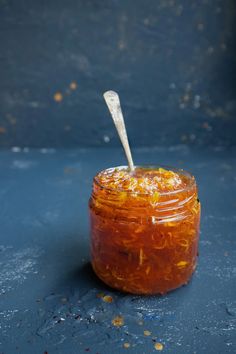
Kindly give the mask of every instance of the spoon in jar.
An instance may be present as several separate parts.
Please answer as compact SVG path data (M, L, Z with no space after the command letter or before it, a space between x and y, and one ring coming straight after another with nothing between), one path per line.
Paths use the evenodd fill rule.
M126 129L122 112L119 97L117 93L113 91L108 91L103 94L103 96L110 112L116 128L119 136L126 155L128 162L129 168L131 172L134 171L134 165L131 153L127 135Z

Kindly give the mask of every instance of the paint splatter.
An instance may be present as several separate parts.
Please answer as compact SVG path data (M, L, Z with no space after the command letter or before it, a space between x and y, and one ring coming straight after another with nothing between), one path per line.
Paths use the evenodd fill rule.
M159 351L162 351L164 347L162 343L158 342L154 344L154 348Z
M39 257L41 253L39 249L35 248L28 248L14 252L11 250L4 252L4 254L1 253L0 270L0 295L4 294L15 289L17 285L21 284L31 275L37 273L36 266L37 262L37 258Z
M146 336L150 336L152 333L148 330L144 330L144 335Z
M120 327L124 325L124 320L122 316L117 316L112 319L112 324L117 327Z
M129 348L130 347L130 343L126 342L123 344L124 349L125 348Z
M54 95L54 100L57 102L61 102L63 100L63 96L60 92L56 92Z
M16 146L12 147L11 150L13 152L17 152L17 153L21 151L21 148Z
M102 297L103 301L107 303L112 303L113 301L113 300L112 296L108 295L106 295Z
M70 89L72 90L76 90L77 88L77 83L74 81L73 80L70 84Z
M104 135L103 138L103 139L105 143L109 143L110 141L110 137L108 135Z

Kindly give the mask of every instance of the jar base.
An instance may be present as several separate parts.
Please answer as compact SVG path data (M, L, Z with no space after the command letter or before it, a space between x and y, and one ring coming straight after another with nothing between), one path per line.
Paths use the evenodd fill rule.
M170 292L174 291L188 284L192 278L194 274L196 267L195 267L193 271L187 279L183 282L173 287L166 289L160 290L156 290L152 291L147 289L146 291L135 291L134 289L130 289L129 290L127 286L124 286L114 283L112 285L96 272L96 268L94 264L91 262L92 267L94 272L99 279L110 288L121 292L133 295L150 296L155 295L159 295L163 296Z

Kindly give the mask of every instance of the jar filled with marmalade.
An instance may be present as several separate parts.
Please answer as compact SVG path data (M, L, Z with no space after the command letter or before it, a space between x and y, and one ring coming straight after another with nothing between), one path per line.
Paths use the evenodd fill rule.
M107 169L99 173L94 177L92 194L89 203L91 226L91 258L94 271L101 280L112 288L135 294L162 294L186 284L189 280L196 267L198 249L200 214L200 203L198 198L196 181L192 175L182 170L152 166L144 167L136 167L131 173L128 168L122 166Z

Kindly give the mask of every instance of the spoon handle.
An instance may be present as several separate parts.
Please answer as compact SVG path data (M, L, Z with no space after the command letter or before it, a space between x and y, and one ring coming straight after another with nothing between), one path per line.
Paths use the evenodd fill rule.
M115 125L122 144L127 158L129 167L132 172L134 169L134 165L131 153L127 135L126 129L122 112L119 97L117 93L113 91L107 91L103 95L114 122Z

